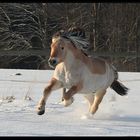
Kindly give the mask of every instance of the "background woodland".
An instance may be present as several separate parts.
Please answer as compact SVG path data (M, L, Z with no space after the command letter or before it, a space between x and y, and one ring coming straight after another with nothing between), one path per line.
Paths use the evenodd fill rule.
M49 69L47 62L49 56L51 39L52 35L57 31L61 29L67 29L72 26L77 26L82 28L85 30L88 41L89 39L90 45L89 54L93 55L97 55L105 58L110 60L116 67L120 71L140 71L140 3L0 3L0 68L42 69ZM29 53L31 54L21 55L20 51L32 52L33 51L45 51L45 55L41 53L37 54ZM19 53L18 55L12 55L12 51ZM7 54L2 54L3 50L7 52Z

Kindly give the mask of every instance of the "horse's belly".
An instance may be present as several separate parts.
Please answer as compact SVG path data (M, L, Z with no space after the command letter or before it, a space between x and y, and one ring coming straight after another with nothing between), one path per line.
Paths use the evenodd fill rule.
M91 76L84 80L83 85L83 87L81 91L79 92L82 93L94 93L98 90L101 89L105 89L106 87L106 83L107 79L106 79L105 75L100 76L96 75L92 76Z
M82 75L84 75L83 80L84 78L83 83L83 87L81 91L79 92L82 93L94 93L99 90L102 89L106 89L110 86L114 79L114 75L112 70L107 66L106 69L106 73L102 74L98 75L100 74L94 74L88 71L87 70L85 74Z
M105 75L99 76L96 75L92 76L91 75L89 76L83 80L83 88L78 92L79 94L94 93L98 90L100 89L104 89L106 88L106 84L107 80ZM74 80L70 80L66 81L68 80L63 80L63 86L68 89L69 89L74 85L75 85L76 82L77 84L77 79L76 81L77 78L72 79Z

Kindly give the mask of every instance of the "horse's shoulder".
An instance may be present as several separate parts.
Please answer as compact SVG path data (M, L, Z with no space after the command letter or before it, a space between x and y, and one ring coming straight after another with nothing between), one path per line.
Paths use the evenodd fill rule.
M54 71L53 76L55 78L58 80L63 81L65 76L64 65L63 63L59 63L56 67Z
M55 69L55 71L62 72L64 71L64 63L62 62L58 64L57 65Z

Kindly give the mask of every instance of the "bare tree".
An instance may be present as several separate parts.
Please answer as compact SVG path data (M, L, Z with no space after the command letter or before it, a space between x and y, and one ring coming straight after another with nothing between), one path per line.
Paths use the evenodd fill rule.
M123 52L134 53L138 55L140 51L139 47L140 41L139 42L140 34L140 5L136 3L0 3L0 50L18 50L16 51L25 50L40 50L45 49L47 58L49 57L51 38L54 33L61 29L67 29L73 26L77 26L84 29L86 32L86 37L90 42L90 46L89 53L91 54L94 52L117 52L115 53ZM140 57L126 57L124 56L116 58L108 56L110 57L107 57L111 62L115 64L118 70L125 71L140 71ZM31 63L40 64L42 60L45 60L45 57L40 55L38 56L28 56L24 57L18 56L1 56L0 63L1 67L10 67L14 64L22 64L22 62L26 62L27 67L27 63Z

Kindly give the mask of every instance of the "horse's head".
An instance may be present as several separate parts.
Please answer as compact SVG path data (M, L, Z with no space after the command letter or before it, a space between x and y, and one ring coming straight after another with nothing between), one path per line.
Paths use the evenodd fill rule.
M58 64L64 61L65 58L67 53L67 46L69 45L70 41L67 39L60 36L55 37L57 36L53 37L52 39L52 41L51 48L50 57L48 61L48 62L50 66L51 67L53 68Z
M74 27L74 29L72 29L67 32L63 31L64 30L59 31L53 35L52 39L51 50L50 57L48 61L49 65L54 68L56 65L64 61L66 56L67 56L68 49L72 51L74 55L78 55L76 54L77 50L80 50L80 53L82 49L83 50L87 49L89 44L88 43L85 39L85 36L84 31L83 31L78 28L77 31Z

